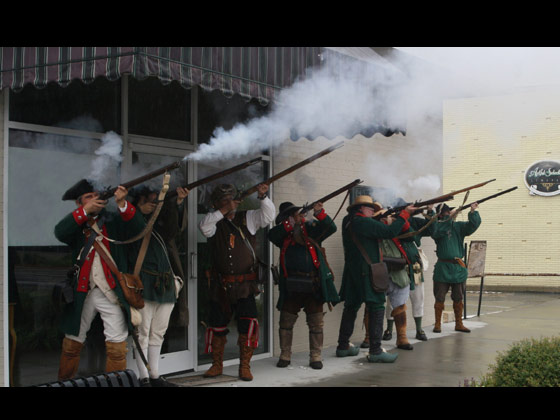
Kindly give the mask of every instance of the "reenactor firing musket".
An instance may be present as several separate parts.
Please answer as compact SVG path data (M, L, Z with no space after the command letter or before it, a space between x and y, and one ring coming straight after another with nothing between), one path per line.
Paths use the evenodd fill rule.
M408 205L413 205L416 207L421 207L439 203L446 201L453 200L454 196L460 193L468 191L472 189L478 188L496 180L497 179L491 179L491 180L458 190L443 195L432 199L420 202L408 203L404 205L388 209L385 213L381 214L376 217L378 220L383 217L386 217L391 214L399 212L405 209Z
M473 202L459 207L458 211L469 208L472 204L476 203L479 204L486 201L497 197L510 192L518 188L517 186L516 186L500 192L492 195Z
M302 214L306 213L312 209L316 203L323 203L346 191L347 191L364 181L357 179L356 180L337 190L320 199L313 202L314 203L304 205L300 211Z
M244 191L238 193L237 197L233 200L240 201L257 191L258 185L263 184L269 185L273 182L293 172L298 169L327 154L343 146L345 142L340 142L290 167L285 170L250 188Z

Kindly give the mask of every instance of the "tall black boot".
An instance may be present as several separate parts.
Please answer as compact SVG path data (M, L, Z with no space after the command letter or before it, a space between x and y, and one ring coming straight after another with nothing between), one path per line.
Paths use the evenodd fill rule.
M338 342L338 346L336 352L336 357L354 356L359 353L359 347L355 347L349 341L353 333L355 321L357 316L357 310L344 307L340 325Z
M397 354L391 354L384 351L381 346L382 334L383 336L384 309L373 311L369 311L370 316L369 320L370 336L370 348L368 357L368 361L374 363L378 362L383 363L391 363L395 361L398 356Z

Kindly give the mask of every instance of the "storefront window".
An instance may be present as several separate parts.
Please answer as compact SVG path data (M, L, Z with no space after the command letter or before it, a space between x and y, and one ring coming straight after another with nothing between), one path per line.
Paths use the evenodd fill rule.
M11 370L14 387L56 381L63 335L58 328L62 307L54 302L53 293L56 285L62 283L72 265L69 247L57 240L54 234L54 227L60 220L75 208L75 202L61 200L63 194L73 184L85 176L95 156L94 152L100 145L100 140L15 130L9 131L8 189L8 265L9 297L13 327L11 339L11 350L14 360ZM100 320L96 320L91 329L83 351L78 374L83 375L101 372L104 368L104 342ZM110 168L110 175L114 180L117 176L117 168Z
M49 83L44 89L38 89L31 85L27 85L21 92L11 93L9 110L10 114L10 121L48 126L68 128L84 131L97 132L103 133L109 131L120 132L121 97L120 82L111 82L104 78L99 78L89 84L85 84L80 81L74 81L63 89L56 83Z
M129 77L129 114L128 118L129 130L130 134L185 141L191 141L191 90L184 88L177 82L172 82L164 86L156 76L143 80L137 80Z

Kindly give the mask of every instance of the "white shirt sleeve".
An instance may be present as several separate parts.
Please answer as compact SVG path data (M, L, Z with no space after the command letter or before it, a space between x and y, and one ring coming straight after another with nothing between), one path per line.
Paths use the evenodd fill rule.
M216 211L206 214L203 219L199 223L199 229L204 236L208 238L212 237L216 232L216 224L225 217L223 215L220 210L216 210Z
M260 209L254 210L248 210L246 214L247 223L247 227L250 233L254 235L259 228L263 228L269 225L274 219L276 215L275 207L271 199L267 197L261 200L261 205Z

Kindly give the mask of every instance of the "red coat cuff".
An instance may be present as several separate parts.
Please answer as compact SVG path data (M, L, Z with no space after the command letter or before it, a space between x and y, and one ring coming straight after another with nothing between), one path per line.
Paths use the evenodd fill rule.
M410 222L408 221L407 220L405 224L404 224L402 229L401 232L407 232L410 227Z
M327 216L326 211L325 213L324 207L315 217L320 221L324 220Z
M282 222L284 228L286 232L290 232L293 231L293 226L291 226L291 225L287 219L286 220Z
M406 210L402 210L399 214L399 216L403 218L406 221L408 221L408 219L410 216L410 215Z
M136 208L133 205L127 201L126 204L127 206L125 211L123 212L121 212L121 216L124 221L128 221L132 219L134 216L136 212Z
M80 207L73 211L72 215L74 219L78 225L81 225L87 221L87 216L83 208L83 206L80 206Z

